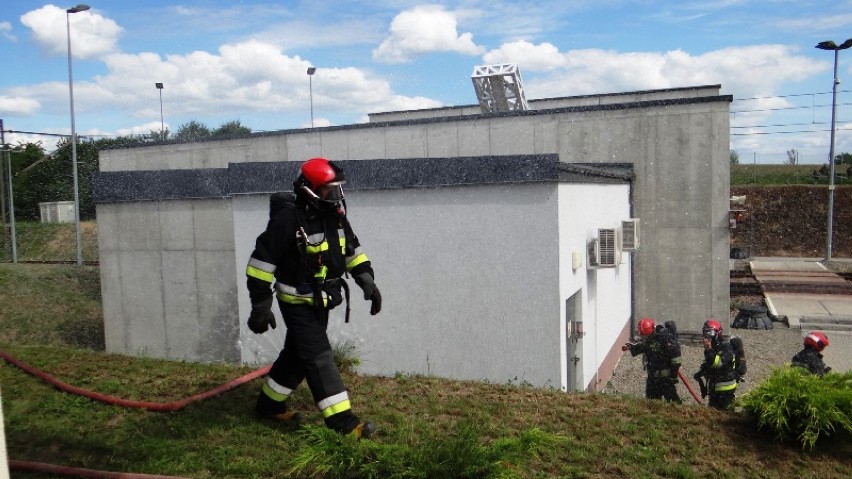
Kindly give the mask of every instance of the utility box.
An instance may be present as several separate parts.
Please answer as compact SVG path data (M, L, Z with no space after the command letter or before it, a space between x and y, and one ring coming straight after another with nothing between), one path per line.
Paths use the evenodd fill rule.
M40 212L40 219L42 223L71 223L75 221L75 206L73 201L61 201L57 202L39 202Z

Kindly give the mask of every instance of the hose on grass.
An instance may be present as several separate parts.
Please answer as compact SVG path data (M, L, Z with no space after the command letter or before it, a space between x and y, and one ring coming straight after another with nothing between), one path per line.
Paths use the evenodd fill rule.
M99 479L187 479L179 476L152 475L139 473L129 473L105 471L83 468L79 468L67 466L61 466L27 461L13 460L8 460L9 469L13 471L24 472L45 473L63 476L92 478Z
M252 380L267 374L272 366L265 366L207 391L177 401L165 403L159 402L134 401L107 395L87 390L65 383L42 371L15 358L4 351L0 351L0 357L7 362L65 392L82 396L107 404L131 408L139 408L157 412L171 412L181 410L191 403L205 399L226 392ZM46 473L74 477L82 477L100 479L185 479L175 476L168 476L104 471L8 459L9 470L28 472Z
M166 403L162 402L152 402L128 400L87 390L65 383L42 371L15 358L4 351L0 351L0 357L9 363L28 373L41 379L59 389L66 392L109 404L131 408L140 408L158 412L172 412L185 408L188 404L205 399L228 391L268 373L271 366L265 366L210 390L189 397L181 400Z

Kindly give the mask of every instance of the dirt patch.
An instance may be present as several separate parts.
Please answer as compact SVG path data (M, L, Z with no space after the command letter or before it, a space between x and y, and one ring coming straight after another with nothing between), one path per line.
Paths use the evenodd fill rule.
M745 196L745 219L732 232L731 247L747 248L751 256L824 257L826 245L828 194L826 186L731 186L731 196ZM832 257L843 258L852 258L852 187L843 186L835 189L833 212Z

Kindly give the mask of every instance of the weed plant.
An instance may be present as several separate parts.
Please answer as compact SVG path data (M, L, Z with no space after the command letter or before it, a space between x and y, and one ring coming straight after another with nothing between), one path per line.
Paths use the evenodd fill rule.
M852 434L852 373L830 373L822 377L811 374L801 368L788 366L783 368L776 369L766 381L740 399L740 403L747 412L757 419L759 427L769 429L782 441L797 441L806 449L813 449L820 439L837 434Z

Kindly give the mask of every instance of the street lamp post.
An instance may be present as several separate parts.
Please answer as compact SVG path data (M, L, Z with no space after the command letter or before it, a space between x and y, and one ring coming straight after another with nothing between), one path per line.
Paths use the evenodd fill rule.
M82 247L80 227L79 198L79 189L77 167L77 156L76 147L77 139L75 127L73 86L72 65L71 37L70 32L70 14L86 11L90 9L89 5L79 4L66 10L68 66L70 106L71 128L71 139L72 165L75 223L76 249L76 262L78 266L82 264Z
M316 67L308 67L307 72L308 77L309 75L309 81L310 103L311 124L311 128L315 127L314 126L314 115L313 111L312 90L312 77L316 71Z
M161 120L161 136L160 141L165 141L164 132L163 108L162 97L162 92L164 84L160 82L155 82L155 86L159 91L160 104Z
M829 159L829 176L828 199L827 226L825 261L830 261L832 257L833 214L835 182L835 162L834 158L835 134L836 108L837 85L839 84L838 71L838 63L839 51L852 47L852 37L839 46L832 41L823 41L816 45L816 49L829 50L834 52L834 76L832 94L832 108Z

